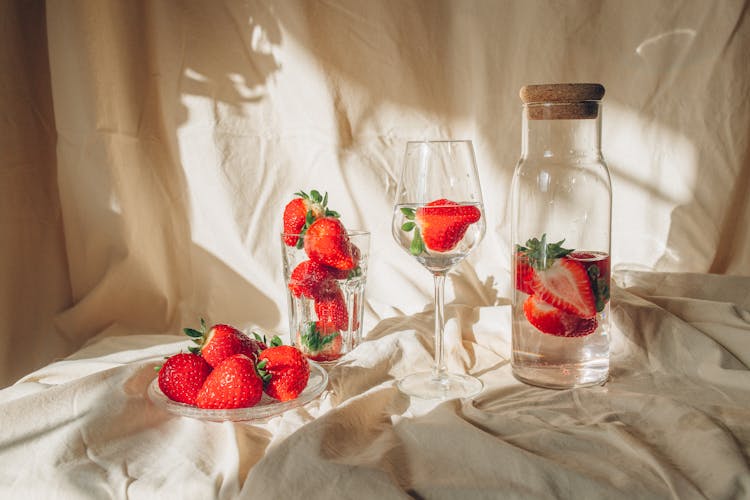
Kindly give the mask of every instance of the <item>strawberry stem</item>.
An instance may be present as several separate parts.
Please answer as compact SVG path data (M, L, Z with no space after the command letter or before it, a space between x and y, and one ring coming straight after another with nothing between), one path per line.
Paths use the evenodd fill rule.
M201 348L205 341L208 333L208 328L204 318L200 318L201 329L197 330L192 328L184 328L183 331L187 336L191 338L193 342L197 346L191 346L187 348L192 354L201 355Z
M516 245L516 251L527 257L529 263L535 270L543 271L547 269L553 264L556 259L566 256L575 250L562 247L564 239L554 243L546 243L546 232L540 239L534 238L527 240L524 246L520 245Z
M265 370L267 364L267 360L265 359L255 365L255 369L257 374L262 380L265 386L271 379L272 375Z

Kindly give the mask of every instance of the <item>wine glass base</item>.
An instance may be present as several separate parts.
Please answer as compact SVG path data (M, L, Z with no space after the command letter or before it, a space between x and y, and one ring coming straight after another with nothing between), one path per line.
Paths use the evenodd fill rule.
M406 395L428 400L445 400L457 398L466 398L474 396L481 392L483 385L481 381L471 376L460 374L447 373L437 376L432 372L422 372L410 375L398 381L398 389Z

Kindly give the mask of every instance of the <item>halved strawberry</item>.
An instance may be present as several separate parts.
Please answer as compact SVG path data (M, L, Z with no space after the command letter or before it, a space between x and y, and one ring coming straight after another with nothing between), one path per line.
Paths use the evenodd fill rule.
M534 292L531 287L531 284L534 278L534 268L529 264L528 257L520 252L516 252L515 279L515 283L516 289L531 296Z
M481 211L474 205L464 205L445 199L438 199L416 210L415 217L419 227L415 234L415 240L421 239L427 249L438 252L446 252L452 250L461 241L470 225L478 221L481 217ZM402 229L409 230L415 227L407 222ZM418 249L412 244L412 254ZM402 210L408 219L408 214Z
M310 368L307 360L299 350L292 346L283 345L269 348L261 352L259 356L258 370L264 382L264 390L270 396L281 401L286 401L297 398L307 385L310 373Z
M298 332L296 345L298 346L301 352L314 361L332 361L341 357L343 339L340 331L332 326L319 321L308 323L306 332Z
M596 318L584 318L571 314L545 302L536 296L532 295L527 298L523 305L524 312L527 319L531 324L543 333L559 336L568 337L578 337L588 335L596 331L598 325Z
M531 284L531 288L538 297L545 302L570 313L585 318L593 318L596 313L595 300L586 270L582 264L576 261L568 259L556 259L549 267L543 270L537 269Z
M594 295L596 311L601 312L609 300L610 296L610 255L604 252L590 251L574 251L565 258L577 261L583 265L589 278L593 295Z
M328 325L337 330L346 330L348 327L348 315L346 302L343 294L338 287L316 298L314 306L316 314L320 323Z
M312 190L309 195L302 190L294 194L298 197L291 200L285 207L283 215L283 223L284 243L288 246L293 246L302 247L302 237L309 226L317 219L324 216L329 217L339 217L338 213L327 208L328 194L321 196L317 190Z
M580 262L587 269L587 273L591 276L594 275L608 279L610 275L610 258L608 254L604 252L592 251L574 251L567 255L567 258ZM597 267L597 271L588 271L593 266Z
M307 230L304 236L304 248L310 259L337 269L347 271L353 269L356 264L351 245L346 230L343 225L338 219L330 217L323 217L314 221Z
M178 402L195 405L197 396L204 382L213 369L202 357L191 353L179 353L168 358L158 371L158 385L162 392L169 398Z
M243 354L237 354L227 358L218 365L205 380L196 399L196 405L201 408L212 409L226 409L250 407L258 403L263 395L263 382L256 371L254 360Z
M259 352L267 347L263 342L249 337L232 326L224 324L217 324L208 329L204 320L201 318L201 331L190 328L185 328L184 333L192 338L196 346L188 348L192 353L201 355L212 367L216 367L225 359L236 354L244 354L250 357L256 356Z

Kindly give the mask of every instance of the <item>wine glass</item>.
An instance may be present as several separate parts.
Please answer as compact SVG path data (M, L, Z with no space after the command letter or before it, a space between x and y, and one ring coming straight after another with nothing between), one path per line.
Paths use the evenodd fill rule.
M408 142L397 193L395 198L392 225L392 236L400 246L434 275L435 328L434 367L432 371L412 374L400 380L397 385L403 393L425 399L445 399L474 396L482 390L482 382L470 375L449 373L446 368L444 355L444 284L447 273L479 244L485 233L485 221L481 190L472 143L467 140L449 140L445 141L422 141Z

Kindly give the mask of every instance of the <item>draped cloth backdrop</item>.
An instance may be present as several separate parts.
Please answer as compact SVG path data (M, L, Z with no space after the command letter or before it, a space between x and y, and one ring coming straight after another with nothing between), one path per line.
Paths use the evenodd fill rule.
M244 326L254 324L285 334L286 310L278 237L282 207L297 189L325 191L347 226L373 232L364 332L393 316L413 314L431 306L430 276L394 244L390 235L391 206L406 140L467 137L475 142L489 228L481 247L449 277L446 302L480 307L506 303L510 293L508 189L520 148L520 86L531 83L596 81L604 84L603 152L611 170L614 194L612 255L615 269L750 275L750 24L747 1L573 1L325 0L121 1L9 0L0 2L0 328L0 385L7 385L33 369L67 355L97 336L179 332L180 326L196 324L200 317Z

